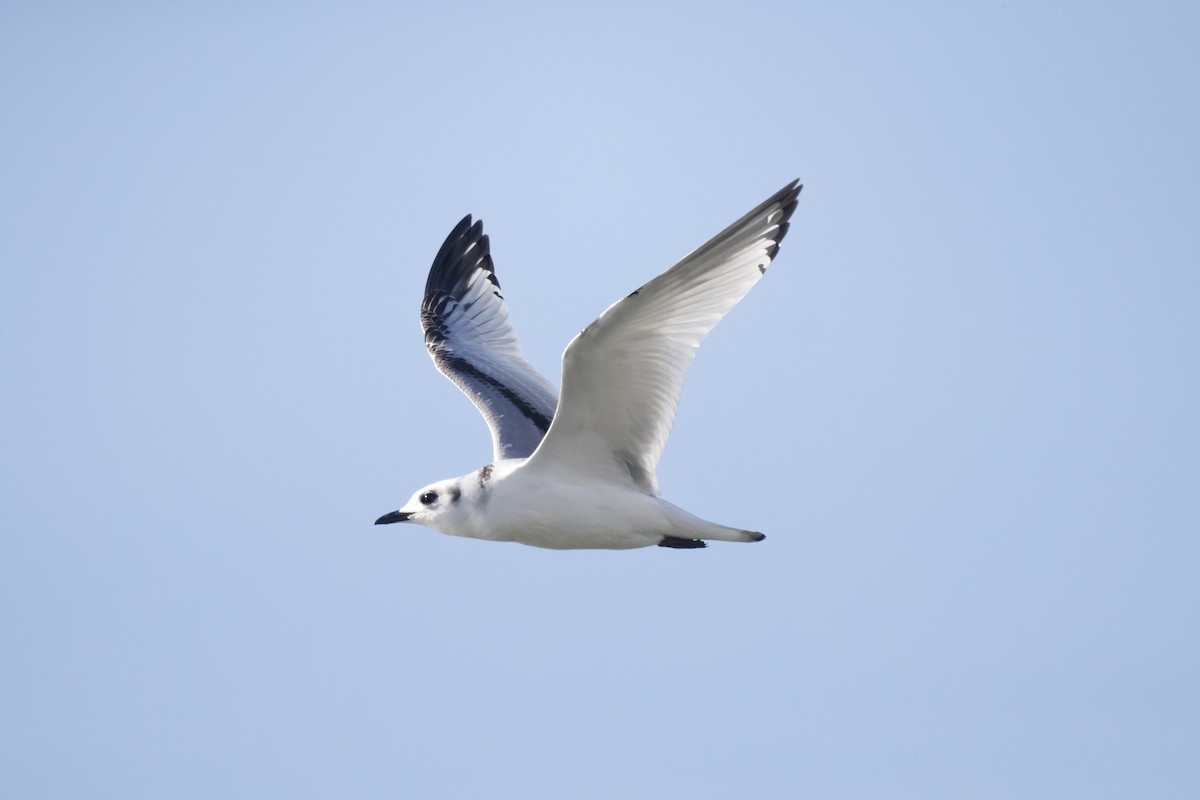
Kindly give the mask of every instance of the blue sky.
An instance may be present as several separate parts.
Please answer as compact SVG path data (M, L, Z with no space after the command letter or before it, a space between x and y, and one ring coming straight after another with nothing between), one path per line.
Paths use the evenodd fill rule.
M1013 1L984 4L617 4L577 11L550 4L328 5L6 4L0 11L0 227L4 528L0 574L0 795L13 798L406 797L1195 797L1200 790L1198 390L1200 16L1190 4L1039 4ZM704 551L550 552L370 523L425 483L476 469L491 457L485 424L425 355L416 316L427 267L446 233L465 212L482 217L526 355L552 377L565 342L599 313L797 175L807 184L776 266L701 347L659 475L665 497L703 517L768 533L762 545L715 545Z

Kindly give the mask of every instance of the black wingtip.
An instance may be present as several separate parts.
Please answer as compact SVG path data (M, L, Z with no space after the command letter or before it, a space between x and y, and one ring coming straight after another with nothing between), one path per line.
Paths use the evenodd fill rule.
M784 220L790 217L795 208L798 201L798 196L804 187L798 178L791 181L763 202L756 211L760 210L775 204L779 204L784 213Z
M768 258L773 261L778 252L780 244L789 231L791 218L798 205L798 196L804 186L799 179L794 179L760 205L758 209L746 216L749 217L773 205L778 204L781 213L771 243L768 247Z
M446 294L453 294L456 287L472 275L476 268L481 267L494 275L494 269L490 256L490 242L484 233L482 220L474 220L469 213L458 223L446 237L433 262L426 282L425 302L429 303L431 298Z
M448 259L449 252L472 226L472 214L467 214L458 222L447 236L440 248L434 260L434 265L442 264Z
M768 205L776 201L781 205L782 216L778 233L775 240L778 243L786 233L789 227L788 223L798 204L798 196L803 188L803 184L796 178L763 205Z
M753 225L756 234L760 231L765 215L769 214L771 223L775 227L766 235L765 254L768 263L776 256L780 243L789 231L789 221L798 204L798 196L803 187L798 179L794 179L692 253L685 260L699 257L726 242L732 237L746 235L748 225ZM759 271L765 273L767 264L762 262L758 265Z

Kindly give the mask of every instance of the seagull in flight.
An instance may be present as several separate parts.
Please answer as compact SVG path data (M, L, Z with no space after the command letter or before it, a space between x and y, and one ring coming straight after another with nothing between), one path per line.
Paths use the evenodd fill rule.
M494 462L466 475L419 488L403 506L380 517L375 524L416 523L450 535L560 549L627 549L645 547L702 548L706 541L761 542L764 534L702 520L660 497L655 471L669 434L686 374L702 339L766 272L787 232L802 184L794 180L671 268L611 306L568 344L562 359L562 394L523 357L494 269L488 237L469 214L456 225L439 250L428 276L420 317L427 347L438 369L469 397L487 421L493 440Z

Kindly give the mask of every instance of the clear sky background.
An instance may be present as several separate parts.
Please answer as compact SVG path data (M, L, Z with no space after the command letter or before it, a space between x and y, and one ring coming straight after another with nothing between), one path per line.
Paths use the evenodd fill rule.
M0 304L3 434L0 576L0 795L6 798L730 798L1200 797L1200 201L1200 14L1193 3L1043 3L1009 0L982 4L620 3L573 11L556 4L4 4L0 9ZM555 380L564 344L597 314L798 175L807 183L776 266L701 347L659 475L665 496L701 516L768 533L762 545L716 544L703 551L559 552L446 537L422 528L370 524L425 483L475 470L491 458L480 415L429 363L416 319L426 271L445 234L465 212L482 216L526 355Z

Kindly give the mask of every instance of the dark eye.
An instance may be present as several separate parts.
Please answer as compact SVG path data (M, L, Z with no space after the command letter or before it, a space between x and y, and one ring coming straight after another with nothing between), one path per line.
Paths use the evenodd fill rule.
M438 496L436 492L429 491L422 494L419 499L422 504L428 506L436 503Z

